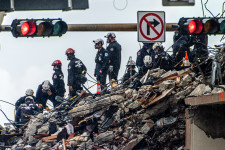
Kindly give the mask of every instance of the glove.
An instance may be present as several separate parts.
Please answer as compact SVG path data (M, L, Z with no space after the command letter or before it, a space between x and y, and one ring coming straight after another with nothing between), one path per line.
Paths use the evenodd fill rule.
M99 73L102 74L102 70L100 70Z
M41 104L38 105L38 106L41 111L43 109L43 105Z
M53 93L49 90L48 89L47 93L50 97L52 94Z
M86 73L85 69L84 71L83 69L82 74L85 75Z
M73 90L72 86L69 86L69 91L72 91Z
M110 65L108 70L110 71L108 72L113 72L113 67L114 66Z

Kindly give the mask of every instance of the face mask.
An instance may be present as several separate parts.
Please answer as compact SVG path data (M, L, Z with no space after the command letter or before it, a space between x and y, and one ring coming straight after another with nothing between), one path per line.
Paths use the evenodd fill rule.
M53 69L54 71L59 70L59 68L55 68L55 66Z
M99 49L99 45L96 44L95 47L95 49Z
M67 55L67 60L72 60L75 56L70 54Z
M107 43L110 43L110 40L111 39L107 38Z

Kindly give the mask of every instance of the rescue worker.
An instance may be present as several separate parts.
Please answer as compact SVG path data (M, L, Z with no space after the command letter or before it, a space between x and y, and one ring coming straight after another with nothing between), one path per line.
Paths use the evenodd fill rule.
M30 120L31 115L34 115L40 111L37 105L35 103L34 105L34 100L32 96L28 96L25 98L25 102L20 105L16 112L15 121L17 125L15 125L19 128L23 126L25 124Z
M47 80L43 81L45 82L41 82L43 83L39 85L36 93L36 98L37 102L39 105L39 107L44 109L48 106L46 104L48 99L52 102L54 107L55 107L59 104L58 103L55 99L56 92L52 84Z
M164 48L162 44L163 43L157 42L153 45L154 54L151 56L153 57L155 62L152 64L154 64L153 68L158 68L158 67L165 70L166 71L171 70L173 67L172 61L172 57L167 53L164 50Z
M97 81L100 81L101 87L101 89L103 89L105 84L106 84L106 79L108 68L109 55L107 50L103 47L104 41L102 39L98 39L92 42L96 43L95 44L95 49L97 49L98 50L95 58L96 68L95 66L94 76L96 77Z
M86 79L85 75L87 70L85 65L84 65L82 61L75 57L75 51L71 48L69 48L66 50L67 60L71 60L70 61L68 65L68 84L67 84L69 87L69 96L73 97L74 96L78 93L75 93L79 90L83 90L82 89L81 85L85 83L87 79Z
M122 83L124 83L126 81L136 73L137 73L135 69L136 64L134 60L133 62L132 58L130 61L129 59L127 66L126 65L127 69L127 70L122 79Z
M33 97L34 91L31 89L27 89L25 92L25 96L21 97L16 101L15 106L16 111L20 105L25 102L25 98L28 96L32 96L34 100L35 103L36 101L36 99L34 95Z
M145 74L149 68L150 70L152 66L150 63L152 63L152 59L151 59L148 57L146 57L145 61L147 62L145 63L149 65L147 66L145 65L144 60L145 56L152 56L153 54L153 48L152 50L153 43L143 43L143 46L137 53L136 65L138 69L139 75L141 75L141 76Z
M193 45L192 38L190 35L181 35L177 32L175 32L173 39L174 40L173 49L173 59L175 64L174 64L176 69L179 69L177 70L184 68L182 67L183 63L183 58L185 57L186 51L190 62L193 62L193 57L191 57L192 55L190 50L190 46L192 46Z
M109 53L109 80L113 82L116 81L117 81L117 79L121 63L121 45L117 42L115 38L116 38L116 37L115 33L109 33L105 36L107 39L107 43L109 43L109 44L106 49Z
M64 76L62 72L61 65L62 67L62 64L60 60L55 60L52 64L54 72L55 71L52 77L53 83L53 87L54 87L56 92L56 96L64 97L64 94L66 90L65 89Z

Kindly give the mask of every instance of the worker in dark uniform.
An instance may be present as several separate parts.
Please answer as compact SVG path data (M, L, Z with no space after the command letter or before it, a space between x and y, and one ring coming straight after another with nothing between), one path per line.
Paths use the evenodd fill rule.
M75 57L75 52L72 48L68 48L66 51L67 59L71 61L69 62L68 67L68 84L67 84L69 87L69 95L72 97L76 95L77 90L81 90L84 89L80 86L83 84L87 81L87 77L86 79L85 75L87 71L86 67L83 63L82 61Z
M16 101L15 105L15 109L17 110L19 106L23 103L25 103L25 98L28 96L32 96L34 100L35 103L36 101L36 99L34 95L33 97L34 91L31 89L27 89L25 93L25 96L21 97Z
M153 60L156 61L152 64L154 64L153 68L160 68L165 70L166 71L171 70L173 67L172 61L172 57L166 52L165 53L164 48L162 44L163 43L157 42L153 45L153 48L154 52L152 56L156 59Z
M52 77L53 83L53 87L54 87L56 92L56 96L64 97L64 94L66 90L65 89L64 76L62 72L61 65L62 67L62 64L60 60L55 60L52 64L53 68L54 66L53 70L55 71Z
M109 53L109 80L113 82L116 81L117 81L117 79L121 63L121 45L117 42L115 38L116 38L116 35L113 33L109 33L105 36L107 39L107 43L109 43L109 44L106 49Z
M105 84L106 84L106 78L108 69L109 55L107 50L103 47L102 47L104 43L105 42L101 39L98 39L92 42L96 43L95 44L95 49L97 49L98 50L95 58L96 68L95 66L95 71L94 75L96 76L97 80L98 81L99 81L101 85L101 89L103 89Z
M35 103L34 105L34 100L32 96L27 96L25 99L25 103L21 104L17 110L16 112L15 121L17 123L17 127L19 128L23 126L25 124L30 120L30 116L33 115L34 115L40 111L37 105Z
M193 58L190 50L190 46L194 45L193 44L193 41L190 35L181 35L177 32L175 32L173 39L174 40L173 49L173 55L174 65L176 69L179 69L177 70L184 68L182 67L183 61L184 56L185 58L186 51L188 56L188 57L191 63L194 59Z
M127 70L122 79L122 83L124 83L126 81L136 73L137 73L135 69L136 64L135 61L131 60L129 60L127 66L126 65L127 69Z
M139 75L144 75L147 71L147 70L152 68L152 64L149 63L152 63L152 59L148 57L146 57L146 64L148 60L149 61L148 64L148 66L145 65L144 60L145 56L152 56L153 54L153 48L152 50L153 43L143 43L143 45L142 49L141 49L137 52L137 56L136 63L139 73Z
M54 108L55 107L59 104L58 103L55 99L55 95L56 95L55 89L51 83L47 80L46 80L41 84L39 85L36 93L36 98L37 102L39 105L39 107L43 107L43 109L46 109L46 105L48 99L49 100L53 103Z

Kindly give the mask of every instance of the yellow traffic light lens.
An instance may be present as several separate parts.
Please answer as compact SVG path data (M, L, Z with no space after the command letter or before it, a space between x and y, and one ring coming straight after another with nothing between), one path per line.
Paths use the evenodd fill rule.
M43 22L38 25L38 30L37 28L38 35L48 36L52 34L53 28L53 27L52 23L48 22Z
M215 22L217 21L210 19L212 20L207 20L205 24L204 25L204 29L205 33L213 33L211 34L215 33L219 30L219 26L218 22Z

